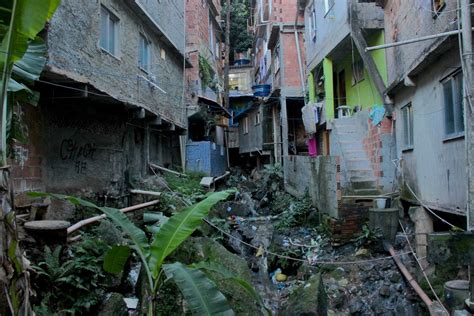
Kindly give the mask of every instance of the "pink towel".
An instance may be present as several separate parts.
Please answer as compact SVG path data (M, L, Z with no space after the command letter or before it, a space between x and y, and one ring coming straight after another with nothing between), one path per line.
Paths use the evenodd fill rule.
M313 157L317 155L317 145L316 138L314 135L312 138L308 139L307 143L308 147L309 156Z

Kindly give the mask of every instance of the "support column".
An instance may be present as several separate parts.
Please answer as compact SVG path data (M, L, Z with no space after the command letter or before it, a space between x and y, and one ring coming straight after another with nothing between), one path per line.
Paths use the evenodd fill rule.
M287 106L286 97L287 96L283 95L280 97L281 111L281 118L282 132L282 136L283 156L285 157L289 155L289 150L288 129L288 121Z
M323 61L324 84L325 94L325 100L326 116L327 120L334 119L334 108L335 100L334 96L333 77L333 64L331 59L325 58Z
M281 136L280 130L279 117L277 107L274 103L272 106L272 119L273 129L274 159L275 159L274 163L281 164L282 164L281 153Z

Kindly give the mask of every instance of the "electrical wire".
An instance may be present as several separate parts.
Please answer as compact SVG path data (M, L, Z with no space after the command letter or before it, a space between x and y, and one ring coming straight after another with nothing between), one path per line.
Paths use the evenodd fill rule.
M417 256L417 255L412 246L406 233L405 229L400 220L398 220L400 226L403 232L405 238L407 242L412 254L420 268L423 275L429 286L431 290L431 291L438 302L447 313L449 314L448 310L446 308L442 303L440 299L436 293L425 271L425 270L421 264L420 260Z

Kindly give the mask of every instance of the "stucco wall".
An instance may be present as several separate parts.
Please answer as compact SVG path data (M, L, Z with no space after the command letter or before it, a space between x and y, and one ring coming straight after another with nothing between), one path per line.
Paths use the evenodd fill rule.
M406 87L396 95L395 101L396 109L396 125L397 155L401 160L404 179L421 199L429 205L438 209L465 211L466 205L466 177L465 144L463 138L447 141L444 128L445 124L444 117L444 99L443 88L440 80L455 70L460 66L458 49L454 49L449 53L443 55L438 62L417 77L416 87ZM414 140L413 150L404 151L403 139L404 135L401 107L409 103L411 101L413 110ZM405 191L407 197L411 196Z
M174 52L157 34L154 29L147 27L134 11L124 1L112 0L93 1L85 0L63 0L52 20L48 28L47 41L49 58L47 66L50 72L64 74L76 81L87 83L121 101L142 106L181 126L185 126L186 122L183 107L183 58ZM99 47L100 19L100 7L101 3L120 19L119 26L119 50L117 56L113 56ZM149 74L138 68L138 45L140 33L146 36L151 42L151 70ZM181 30L184 26L175 29L174 24L179 24L177 20L166 27L173 28L174 32L169 33L179 43L183 43ZM176 13L175 6L170 2L166 2L172 12ZM146 78L155 82L165 93L149 82ZM160 53L161 48L165 50L166 56L163 60ZM170 18L176 14L170 13ZM160 20L160 25L165 22Z
M385 18L386 43L391 43L443 32L457 28L456 17L457 1L445 1L446 5L435 19L433 16L432 7L432 1L428 0L415 1L409 5L405 4L406 0L387 0L384 8ZM403 80L404 75L422 62L430 51L441 45L447 38L445 37L392 48L386 50L387 58L387 65L390 70L388 80L389 86L395 81Z
M291 194L298 197L303 195L306 190L308 190L314 206L320 211L333 217L338 218L337 179L337 166L336 157L328 156L319 156L315 157L303 156L286 156L284 159L284 177L285 189Z

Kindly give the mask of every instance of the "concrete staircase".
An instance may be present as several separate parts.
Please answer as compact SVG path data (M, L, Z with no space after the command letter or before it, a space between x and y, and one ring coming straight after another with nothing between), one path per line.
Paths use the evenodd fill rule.
M364 149L363 140L365 133L365 127L360 125L356 119L349 117L334 120L332 133L331 137L335 138L341 160L341 174L343 178L343 195L358 195L362 196L369 195L377 195L381 193L377 188L375 176L371 166L371 162Z

